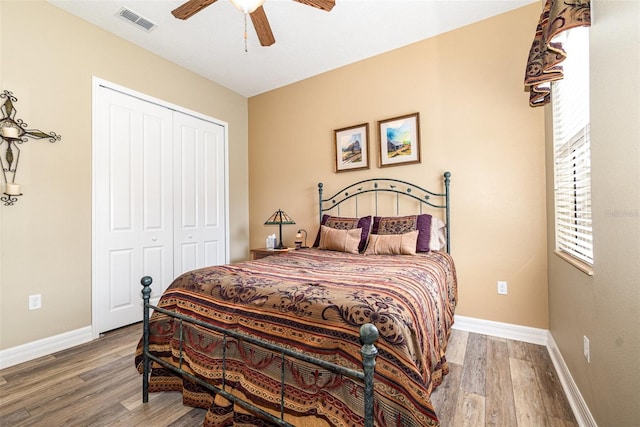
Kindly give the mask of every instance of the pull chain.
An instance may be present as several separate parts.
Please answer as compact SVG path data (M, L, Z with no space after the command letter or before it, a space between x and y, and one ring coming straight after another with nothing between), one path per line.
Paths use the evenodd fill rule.
M244 13L244 48L245 52L248 52L247 41L247 13Z

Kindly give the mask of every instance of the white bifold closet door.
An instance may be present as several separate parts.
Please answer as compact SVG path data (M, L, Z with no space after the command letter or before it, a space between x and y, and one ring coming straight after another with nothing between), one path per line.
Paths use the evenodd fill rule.
M153 276L152 302L156 302L161 294L178 274L192 269L226 262L225 128L218 124L197 118L99 85L96 91L93 155L94 177L93 310L94 334L103 332L142 320L142 310L140 278L145 275Z
M224 129L220 126L183 114L174 113L173 131L174 139L174 252L174 275L205 266L225 263L226 239L225 217L226 213L225 198L225 169L219 165L224 165Z

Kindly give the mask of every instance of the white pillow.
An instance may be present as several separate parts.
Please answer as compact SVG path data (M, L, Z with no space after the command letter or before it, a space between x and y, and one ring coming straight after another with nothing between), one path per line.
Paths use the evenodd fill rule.
M444 222L440 219L436 217L432 216L431 223L431 234L429 244L429 249L432 251L437 251L441 250L446 249L446 226Z

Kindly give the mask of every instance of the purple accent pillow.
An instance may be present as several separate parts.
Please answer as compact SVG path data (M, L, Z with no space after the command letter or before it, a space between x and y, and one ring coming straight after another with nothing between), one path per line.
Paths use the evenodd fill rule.
M374 217L371 234L389 235L390 234L403 234L415 230L419 230L416 247L416 252L429 252L429 248L431 233L431 215L425 214L397 217Z
M321 226L323 225L334 229L347 230L357 228L362 228L362 232L360 242L358 248L359 252L361 252L365 249L371 227L372 216L367 216L359 218L337 217L331 216L327 214L324 214L321 222ZM319 228L313 247L318 247L320 240L320 230Z

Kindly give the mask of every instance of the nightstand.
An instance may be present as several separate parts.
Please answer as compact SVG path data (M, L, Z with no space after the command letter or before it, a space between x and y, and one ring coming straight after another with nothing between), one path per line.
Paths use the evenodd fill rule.
M251 251L252 259L255 260L263 258L268 256L280 254L288 252L288 251L294 249L292 248L276 249L258 248L256 249L251 249Z

